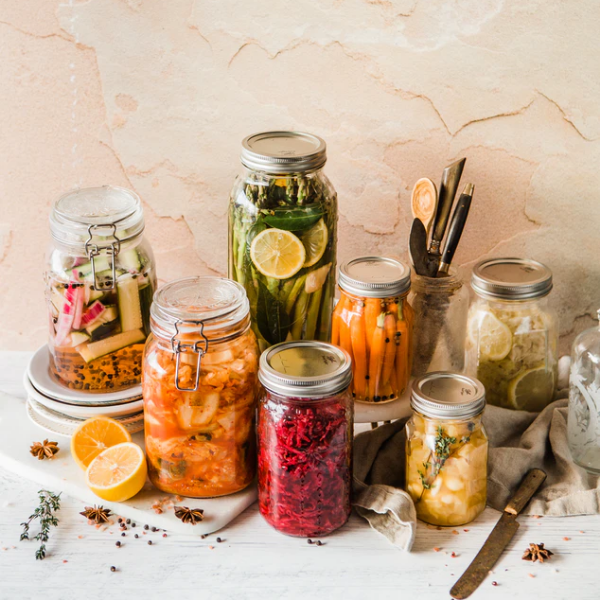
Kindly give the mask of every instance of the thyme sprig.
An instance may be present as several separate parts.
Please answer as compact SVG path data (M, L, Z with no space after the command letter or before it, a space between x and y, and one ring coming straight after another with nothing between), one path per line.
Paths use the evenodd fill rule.
M59 521L55 514L60 508L60 494L56 495L49 491L45 490L38 491L39 499L39 505L26 522L21 523L23 530L20 537L20 541L29 540L30 526L34 520L39 519L41 527L40 531L33 539L42 542L35 555L37 560L41 560L45 558L46 554L46 543L49 539L50 529L52 526L56 527Z

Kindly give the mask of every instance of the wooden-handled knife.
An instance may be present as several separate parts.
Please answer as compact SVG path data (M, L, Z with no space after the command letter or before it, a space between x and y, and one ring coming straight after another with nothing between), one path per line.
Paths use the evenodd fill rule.
M469 212L474 190L474 186L470 183L466 185L459 199L452 216L449 227L447 237L438 272L438 276L447 274L463 231Z
M516 519L519 514L546 479L546 473L539 469L532 469L525 477L517 491L509 501L505 508L501 518L497 523L481 549L467 569L450 591L452 598L459 600L468 598L478 587L498 560L520 526Z
M433 221L431 243L429 249L430 253L440 255L440 248L444 235L452 206L466 160L466 158L462 158L445 168L443 172L439 193L436 213Z

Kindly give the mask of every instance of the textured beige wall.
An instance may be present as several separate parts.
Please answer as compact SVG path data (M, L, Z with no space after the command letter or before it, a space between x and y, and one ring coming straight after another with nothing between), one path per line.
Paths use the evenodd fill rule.
M445 164L462 155L469 157L463 178L477 185L470 221L456 259L466 270L477 258L492 255L528 255L550 265L557 279L554 301L559 306L564 340L589 323L600 301L600 43L600 4L594 0L203 0L1 0L0 9L0 348L31 349L45 340L46 320L41 281L49 205L56 196L72 187L110 183L134 188L145 201L149 237L155 249L162 280L195 273L224 273L226 266L226 214L228 191L238 167L240 141L246 134L270 128L295 128L320 134L329 144L327 172L338 190L341 210L339 255L342 259L364 252L404 255L407 244L410 188L417 177L430 176L437 182Z

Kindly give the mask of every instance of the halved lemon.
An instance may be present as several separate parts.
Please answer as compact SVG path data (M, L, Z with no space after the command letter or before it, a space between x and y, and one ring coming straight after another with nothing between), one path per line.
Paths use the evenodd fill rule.
M104 500L114 502L122 502L135 496L143 487L146 481L147 469L145 454L137 444L130 442L125 442L111 447L103 451L91 462L86 471L86 482L89 488L98 496Z
M328 230L324 220L320 219L314 226L304 233L300 235L300 239L304 246L306 253L305 261L303 266L308 267L312 266L320 260L326 249L328 241Z
M108 448L124 442L131 442L131 436L124 426L116 421L107 417L93 417L85 421L79 425L73 434L71 440L71 453L76 462L82 469L86 469L95 457Z
M252 242L250 252L252 262L263 275L277 279L286 279L293 276L303 267L306 257L306 252L304 246L298 237L291 232L275 228L271 228L263 231L256 236Z
M508 388L508 400L511 407L518 410L525 410L535 412L543 410L549 402L553 399L554 391L554 374L545 367L541 367L525 371L510 382Z
M478 314L473 321L470 328L476 326L474 322L478 324L478 332L479 352L481 358L496 361L504 359L510 353L512 346L512 334L508 326L501 321L492 313L486 311ZM477 339L477 333L470 331L469 335Z

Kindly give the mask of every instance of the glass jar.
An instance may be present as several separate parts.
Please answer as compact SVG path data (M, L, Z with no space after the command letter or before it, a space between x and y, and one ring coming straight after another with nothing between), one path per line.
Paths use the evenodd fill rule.
M343 348L352 357L353 378L352 389L355 400L365 402L388 402L397 399L406 389L410 375L412 352L412 328L414 313L406 298L411 286L411 269L400 261L379 257L360 257L344 263L339 269L338 284L342 295L333 313L332 334L332 343Z
M141 203L137 194L122 188L105 186L76 190L60 198L54 203L50 217L52 241L47 257L45 276L47 305L49 310L50 371L60 383L70 388L90 392L113 392L137 385L141 382L141 367L144 344L149 331L149 312L157 280L152 250L143 237L144 221Z
M596 326L581 332L573 342L570 381L568 424L568 439L571 452L574 462L591 473L600 474L600 328ZM600 320L600 310L597 316Z
M324 342L299 341L278 344L261 355L259 378L265 389L259 405L258 418L258 483L260 512L269 524L282 533L295 536L324 536L342 526L347 520L351 511L352 452L353 430L353 402L348 390L352 375L349 355L342 350Z
M412 287L409 301L414 311L414 319L412 376L417 377L431 371L441 371L462 372L464 368L464 344L469 303L469 291L457 274L451 270L449 275L442 277L427 277L413 274Z
M143 387L145 427L145 442L150 478L155 486L165 492L193 497L215 497L234 493L248 487L255 475L255 415L258 392L258 347L250 325L248 300L242 287L229 279L215 277L196 277L173 281L157 290L151 310L151 332L144 354Z
M252 324L262 351L273 344L292 339L329 340L335 276L337 232L337 195L322 169L326 161L326 146L322 139L314 135L294 132L267 132L247 137L242 144L242 171L235 181L230 197L229 220L229 276L245 286L251 306Z
M540 411L553 400L557 378L557 365L558 329L555 315L548 305L547 297L552 288L552 273L547 267L533 260L513 258L483 260L474 267L471 285L476 294L469 310L466 349L468 372L477 377L487 389L487 403L506 408L533 411Z
M486 507L488 440L482 421L482 413L485 407L485 390L481 382L461 374L442 372L433 372L416 379L412 386L411 405L414 411L406 426L406 489L414 501L418 518L427 523L440 526L456 526L468 523L477 517Z

